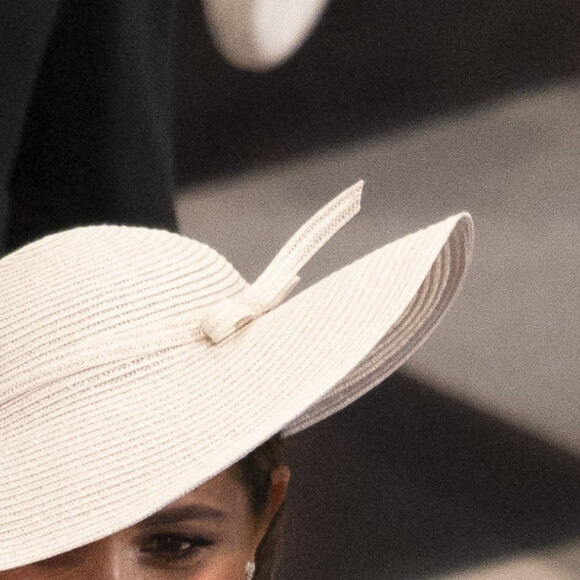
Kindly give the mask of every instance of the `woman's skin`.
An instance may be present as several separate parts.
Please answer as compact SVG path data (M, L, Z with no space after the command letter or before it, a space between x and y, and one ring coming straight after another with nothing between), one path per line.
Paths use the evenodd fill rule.
M244 580L246 562L254 560L255 553L286 493L290 471L284 466L276 468L272 473L272 484L267 506L263 514L257 516L251 511L248 494L233 466L142 522L96 542L34 564L0 573L0 580L227 580Z

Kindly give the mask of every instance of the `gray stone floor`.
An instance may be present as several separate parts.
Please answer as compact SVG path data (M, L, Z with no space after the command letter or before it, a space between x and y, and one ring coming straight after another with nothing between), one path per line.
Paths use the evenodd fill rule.
M289 528L283 578L307 580L443 580L562 580L580 577L580 365L578 356L580 289L580 85L565 83L518 95L367 140L328 149L286 163L199 184L177 196L180 230L221 250L250 281L257 276L290 235L327 200L361 177L367 181L361 214L328 244L302 273L306 285L373 248L456 211L471 210L476 223L476 257L464 292L434 335L397 376L346 411L290 441L289 454L294 475L289 507Z
M480 566L475 569L471 569L437 578L437 580L577 580L580 576L580 541L541 552L516 556L503 561Z
M179 195L177 207L182 231L220 248L249 279L256 277L293 231L327 200L361 177L367 181L361 214L318 255L303 273L306 284L374 247L459 210L471 210L476 224L476 255L466 288L437 332L407 365L406 372L572 450L580 453L580 360L577 354L580 337L580 283L580 86L572 82L500 100L482 107L360 142L225 179L199 184Z

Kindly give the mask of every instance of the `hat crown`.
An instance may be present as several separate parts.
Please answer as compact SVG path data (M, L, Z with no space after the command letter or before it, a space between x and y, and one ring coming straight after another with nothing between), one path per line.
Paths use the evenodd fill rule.
M105 344L112 336L128 332L136 336L192 322L198 318L197 311L240 292L247 286L245 280L223 256L204 244L167 231L125 226L91 226L77 228L46 237L15 252L0 261L0 377L5 377L30 365L31 360L48 359L68 349L80 348L84 344Z
M123 364L129 358L135 359L153 352L203 339L218 343L282 302L299 280L297 273L325 242L359 211L363 181L345 191L325 206L295 233L253 285L249 285L225 258L205 244L162 230L122 226L93 226L77 228L49 236L25 247L0 261L0 319L5 322L0 337L0 396L9 398L27 389L27 385L64 380L90 368Z

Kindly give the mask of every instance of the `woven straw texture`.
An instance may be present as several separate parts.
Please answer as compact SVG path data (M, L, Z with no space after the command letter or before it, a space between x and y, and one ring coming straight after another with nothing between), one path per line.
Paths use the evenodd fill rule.
M379 249L279 304L296 281L297 271L337 228L357 212L362 184L358 184L334 200L298 232L257 282L251 287L226 260L210 247L175 234L142 228L103 226L79 228L44 238L0 260L0 571L22 566L96 540L138 522L230 466L277 431L290 435L340 410L393 372L428 336L458 290L471 258L473 231L470 217L463 213ZM206 334L205 328L217 331L217 341Z

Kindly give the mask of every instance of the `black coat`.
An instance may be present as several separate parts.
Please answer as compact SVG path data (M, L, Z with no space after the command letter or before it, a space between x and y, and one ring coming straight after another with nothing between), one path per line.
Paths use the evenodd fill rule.
M176 229L171 195L174 186L171 117L172 96L170 35L171 19L170 1L165 0L104 0L97 2L74 0L3 0L0 4L0 187L0 255L47 233L87 223L124 223Z

